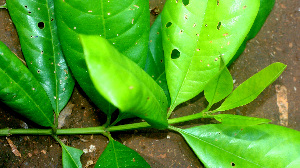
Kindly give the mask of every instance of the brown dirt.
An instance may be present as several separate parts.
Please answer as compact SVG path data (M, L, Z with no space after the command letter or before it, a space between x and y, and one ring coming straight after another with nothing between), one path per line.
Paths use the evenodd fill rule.
M300 130L299 98L299 55L296 53L300 50L298 42L299 38L299 24L300 10L298 0L277 0L276 4L268 19L256 38L249 42L245 51L235 62L230 68L232 75L236 81L235 86L237 86L252 75L270 64L274 62L281 62L289 65L282 76L270 86L253 102L246 106L240 107L230 111L231 113L256 117L261 117L271 119L273 124L280 125L281 120L280 115L279 108L277 104L276 85L284 86L286 90L288 109L287 127L298 130ZM152 167L184 167L188 168L193 167L203 167L193 152L180 135L169 131L160 131L153 129L142 129L144 130L121 132L123 133L113 133L113 137L124 144L140 153ZM15 156L5 137L0 137L0 167L62 167L61 162L61 149L58 144L49 136L11 136L9 138L17 148L22 157ZM77 85L70 101L75 104L71 116L67 117L64 128L68 128L97 126L105 123L105 116L98 110L94 106ZM74 136L60 136L61 139L65 141L67 145L82 149L89 149L91 144L97 148L94 152L83 154L81 160L84 167L90 159L95 163L107 144L107 139L100 135L76 135ZM4 42L18 57L23 58L16 30L6 10L0 9L0 40ZM28 124L29 129L38 127L29 121L22 118L5 105L0 102L0 128L21 128ZM201 95L179 106L172 117L177 117L198 112L207 104L204 100L203 95ZM161 12L165 0L150 0L150 7L154 13ZM203 123L208 123L210 120L197 120L179 125L184 128ZM151 21L153 22L156 16L152 14ZM4 4L4 0L0 0L0 4Z

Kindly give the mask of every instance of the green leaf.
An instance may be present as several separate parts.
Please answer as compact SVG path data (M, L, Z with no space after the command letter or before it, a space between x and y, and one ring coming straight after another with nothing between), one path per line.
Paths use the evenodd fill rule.
M86 58L86 61L91 78L96 88L107 100L120 109L120 113L129 113L146 120L151 126L158 128L166 128L168 124L166 115L167 109L167 99L161 87L142 69L135 63L120 53L105 39L99 36L92 36L82 35L81 38Z
M53 112L50 101L46 93L40 84L31 73L23 63L14 55L4 43L0 42L0 80L0 100L2 101L14 110L29 119L42 126L48 127L53 126Z
M82 165L80 161L80 158L83 153L83 151L79 149L67 146L62 143L60 143L62 147L62 163L64 168L82 168Z
M7 9L7 7L6 2L5 4L0 6L0 9Z
M207 84L207 85L204 89L204 93L205 97L209 103L209 108L215 103L219 102L231 93L233 89L233 80L230 73L225 64L222 58L223 57L221 57L219 73L212 78Z
M284 127L268 124L249 126L231 126L220 124L212 124L207 125L194 127L188 129L170 128L179 132L180 132L190 146L198 157L206 167L271 167L269 168L278 167L300 167L300 132Z
M266 20L268 16L272 10L273 7L275 3L275 0L260 0L260 7L258 13L254 22L251 28L251 29L245 39L243 43L238 50L233 58L228 65L229 65L236 59L241 55L246 47L247 42L255 37L260 30Z
M166 65L166 76L171 97L171 102L170 113L177 105L192 98L201 92L209 81L219 70L219 63L218 58L221 54L227 64L234 55L249 31L256 17L259 7L259 0L241 0L237 1L233 0L212 1L208 0L196 1L168 0L165 5L162 14L162 25L163 43Z
M109 115L116 109L103 98L96 90L88 74L87 67L85 63L82 46L81 45L78 34L96 35L104 37L110 41L120 52L144 68L148 49L148 43L150 26L149 1L131 0L123 0L121 4L120 1L95 0L83 1L75 1L55 0L55 13L57 21L61 44L67 61L76 79L81 87L94 103L104 112Z
M235 108L236 107L242 106L247 104L254 100L262 91L272 83L279 77L286 67L287 66L283 64L278 62L279 63L274 63L270 65L254 75L250 78L237 87L225 100L219 108L214 111L223 111Z
M123 168L127 167L134 168L139 168L141 167L146 168L150 168L150 165L135 151L118 142L114 140L110 140L108 145L99 158L95 166L96 167L102 168L103 167L108 168L106 167L113 168Z
M59 113L66 105L73 91L75 83L69 70L63 55L60 44L58 39L56 21L54 15L54 5L53 0L36 1L28 0L7 0L7 6L11 17L16 27L19 37L23 54L27 63L28 68L35 77L41 84L46 92L56 113Z
M245 116L236 115L226 114L217 114L219 115L214 115L214 118L218 121L222 123L223 125L240 126L249 126L261 124L266 124L270 122L271 122L271 120L262 118L258 118Z
M147 58L146 63L145 70L156 82L164 91L167 97L168 101L168 105L170 105L170 96L167 84L165 71L164 54L162 44L161 20L161 13L156 19L152 26L150 30L149 41L149 49Z

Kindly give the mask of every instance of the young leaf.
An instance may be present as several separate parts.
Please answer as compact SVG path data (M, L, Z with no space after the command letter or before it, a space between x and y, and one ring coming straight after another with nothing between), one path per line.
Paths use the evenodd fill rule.
M80 158L83 153L83 151L79 149L67 146L65 144L61 143L60 142L62 149L62 163L64 168L82 168L82 165L80 161Z
M96 167L102 168L103 167L108 168L106 167L113 168L119 168L132 167L130 168L137 167L150 168L150 165L135 151L118 142L114 140L110 140L108 145L99 158L95 166Z
M161 15L158 15L150 30L149 40L149 49L147 58L146 63L145 70L156 82L164 91L167 97L168 101L168 105L170 105L170 96L167 84L165 71L164 54L162 46L162 42L161 23Z
M201 1L168 0L165 5L162 14L162 25L163 43L166 65L166 76L171 98L171 103L170 112L179 104L192 98L201 92L209 81L219 70L219 65L218 56L221 54L227 64L242 43L253 23L257 14L259 7L259 0L241 0L237 1L231 0L223 0L219 2L207 0Z
M242 106L247 104L254 100L263 90L277 79L281 74L286 67L287 66L281 63L273 63L259 72L254 75L250 78L237 87L225 100L219 108L214 111L223 111L235 108L236 107Z
M61 47L58 39L56 21L54 17L54 5L53 0L36 1L28 0L7 0L7 5L11 18L16 27L19 36L22 49L28 68L38 81L40 82L50 99L52 106L56 113L60 112L68 102L73 90L75 83L66 63L60 47Z
M146 120L151 126L158 128L166 128L168 124L166 115L167 109L167 99L161 87L142 69L135 63L120 53L105 39L99 36L94 36L80 35L86 57L86 61L91 78L96 88L107 100L120 109L120 113L129 113Z
M1 78L0 87L0 100L2 101L14 110L29 119L42 126L48 127L53 126L53 112L50 101L46 93L40 84L31 73L23 63L14 55L4 43L0 42L0 80Z
M249 126L261 124L266 124L270 122L271 122L271 120L262 118L258 118L245 116L236 115L226 114L217 114L219 115L214 115L214 118L218 121L222 123L223 125L240 126Z
M209 103L209 106L207 107L211 107L214 103L216 103L220 101L230 94L233 89L233 80L229 71L226 66L221 56L219 73L216 75L209 81L204 89L204 93L205 97Z
M255 37L265 22L273 7L275 3L275 0L260 0L260 5L258 13L254 22L250 30L243 43L238 50L233 58L228 65L232 64L232 62L240 56L243 52L246 47L247 42Z
M67 61L75 77L79 84L85 92L98 107L105 113L109 115L117 109L107 102L96 90L89 76L86 64L84 58L83 51L78 34L96 35L101 36L107 39L123 54L144 68L148 49L148 44L150 25L149 2L142 0L123 0L121 4L120 1L102 1L104 0L75 1L55 0L55 14L57 21L61 44Z
M194 127L188 129L170 128L179 132L180 132L190 146L198 157L206 167L300 167L300 132L284 127L268 124L249 126L231 126L220 124L211 124L207 125Z

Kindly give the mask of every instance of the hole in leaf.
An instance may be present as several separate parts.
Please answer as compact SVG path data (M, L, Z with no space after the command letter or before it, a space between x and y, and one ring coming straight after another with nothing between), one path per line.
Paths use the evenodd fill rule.
M26 5L23 7L28 8L28 6Z
M189 0L182 0L183 4L186 6L189 4Z
M51 20L52 21L54 21L53 17Z
M205 28L206 27L209 25L205 24Z
M168 22L166 25L166 28L169 28L172 24L172 22Z
M30 13L32 12L28 11L29 14L32 14Z
M161 58L160 62L163 63L163 60Z
M220 30L221 24L221 22L219 22L217 26L217 30Z
M235 163L233 161L231 164L232 167L235 167Z
M45 25L44 22L39 22L38 25L39 28L42 29L46 26Z
M177 49L173 49L171 54L171 58L174 59L176 59L180 57L180 53Z
M219 0L217 0L217 6L219 6Z

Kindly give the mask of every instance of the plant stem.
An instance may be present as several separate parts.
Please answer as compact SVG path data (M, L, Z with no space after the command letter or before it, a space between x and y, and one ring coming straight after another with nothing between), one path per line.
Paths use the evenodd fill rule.
M66 135L83 134L105 134L106 132L105 127L101 126L99 127L92 127L82 128L78 128L62 129L57 129L56 135Z
M52 135L53 131L52 133L52 129L11 129L10 131L9 129L9 134L14 135L28 135L26 134L35 135Z

